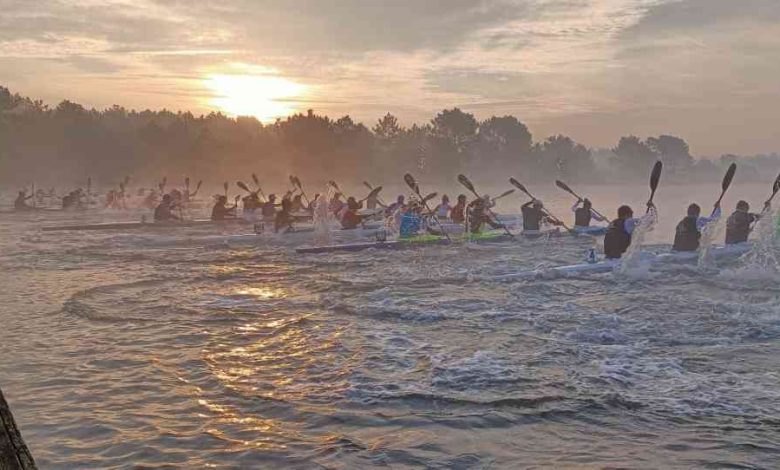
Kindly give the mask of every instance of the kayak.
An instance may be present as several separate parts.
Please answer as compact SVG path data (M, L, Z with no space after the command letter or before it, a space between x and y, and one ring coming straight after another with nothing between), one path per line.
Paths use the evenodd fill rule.
M373 241L327 245L321 246L307 246L296 248L296 253L325 253L343 251L359 251L369 249L404 249L424 245L448 245L454 243L472 242L477 243L509 241L514 237L501 230L493 230L477 233L466 233L459 236L452 236L449 239L443 236L428 234L383 241Z
M525 230L521 232L521 235L526 238L532 239L541 238L554 238L566 236L601 236L606 233L607 227L601 226L592 226L588 227L575 227L569 231L565 231L558 228L543 230Z
M516 273L505 274L491 277L490 280L500 281L530 279L545 276L559 276L606 273L611 272L621 265L621 259L605 259L594 263L585 263L524 271ZM641 252L640 259L643 264L656 265L666 263L677 263L696 262L699 257L699 252L672 252L658 254L650 252ZM754 244L747 242L738 244L714 247L710 248L710 253L713 259L720 259L740 256L748 252Z
M145 228L154 229L165 229L185 227L210 226L217 226L241 223L248 223L244 220L239 218L227 219L220 221L215 221L208 219L200 219L180 221L152 222L112 222L76 225L43 227L42 231L91 231L114 230L132 230Z

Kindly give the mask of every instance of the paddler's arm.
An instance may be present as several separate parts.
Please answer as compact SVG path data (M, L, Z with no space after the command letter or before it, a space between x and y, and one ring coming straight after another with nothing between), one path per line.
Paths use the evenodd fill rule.
M696 222L698 230L701 230L708 224L719 219L721 215L721 210L720 205L716 205L715 209L710 217L699 217Z
M592 209L591 210L591 215L593 219L599 222L603 222L607 221L607 219L598 214Z
M582 202L581 198L580 200L579 198L572 207L571 210L572 212L576 212Z
M521 206L523 208L531 207L535 201L535 200L531 199L533 200L529 201Z

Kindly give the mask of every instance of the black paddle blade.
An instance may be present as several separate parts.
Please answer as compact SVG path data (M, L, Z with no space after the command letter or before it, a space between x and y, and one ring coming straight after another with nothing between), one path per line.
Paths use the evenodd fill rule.
M780 191L780 174L779 174L776 179L773 185L773 195Z
M255 173L252 173L252 178L255 184L258 185L259 185L259 179Z
M404 175L404 179L407 185L417 194L419 194L419 186L415 179L414 178L409 172Z
M517 180L513 177L510 177L509 180L511 184L527 194L528 193L524 185L523 185Z
M162 180L162 184L163 186L167 185L167 176L164 176Z
M732 163L729 167L723 179L722 184L722 191L725 192L729 187L735 175L736 169L737 168L736 163Z
M289 178L289 180L291 184L293 187L297 187L295 177L292 175L290 175Z
M365 186L370 190L374 189L373 188L373 186L369 183L366 181L363 182L364 186Z
M245 183L241 181L237 181L236 185L241 189L245 191L250 193L252 192Z
M203 181L201 180L197 183L196 190L199 190L201 188Z
M510 189L492 199L495 200L502 198L511 194L515 192L515 189Z
M651 173L650 180L650 187L653 192L657 189L659 183L663 165L661 161L657 161L654 165Z
M426 203L437 196L438 194L436 191L425 196L422 200L422 204L424 204Z
M229 183L228 182L224 182L223 185L224 190L227 192L229 187Z
M184 183L185 181L185 187L188 188L189 188L190 184L190 179L189 177L185 177Z
M464 175L463 174L459 174L457 178L458 180L461 184L472 192L475 192L474 187L470 180Z
M574 194L573 190L565 183L559 180L556 180L555 183L559 188L571 194Z
M377 196L380 191L381 193L382 187L383 186L379 186L377 187L372 189L366 198L367 199Z

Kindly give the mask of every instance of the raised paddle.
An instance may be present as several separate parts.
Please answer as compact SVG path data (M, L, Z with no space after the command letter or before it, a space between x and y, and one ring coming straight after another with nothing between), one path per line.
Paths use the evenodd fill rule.
M185 190L188 195L189 195L190 191L189 192L190 184L190 179L189 177L185 177L184 184L185 182Z
M382 186L378 186L370 191L368 195L364 198L357 202L362 202L372 197L374 197L382 190Z
M511 184L519 189L529 197L533 200L537 199L532 195L530 193L519 181L512 177L510 177L509 180ZM555 222L559 224L567 230L571 232L572 230L564 223L545 209L543 211L547 217L551 219Z
M732 163L727 170L727 171L723 178L722 183L722 191L716 203L715 202L715 207L718 207L720 204L734 177L736 170L736 163ZM715 211L713 208L713 215Z
M373 190L374 187L369 183L366 181L363 182L363 183L369 190ZM387 206L384 201L380 198L378 196L377 200L381 206L387 207Z
M239 188L251 194L256 194L256 191L252 191L245 183L241 181L237 181L236 184Z
M657 161L654 165L651 174L649 183L651 191L650 197L647 203L647 212L649 212L651 207L653 203L654 196L657 189L659 183L663 165L661 161Z
M228 194L228 190L229 184L228 182L224 182L223 184L224 192L225 197L227 198Z
M252 179L257 189L256 191L261 195L264 200L268 200L262 189L259 183L259 179L255 173L252 173Z
M491 199L493 202L497 200L507 196L515 192L515 189L510 189L499 195Z
M426 199L421 195L418 184L414 178L409 172L404 175L404 180L406 183L420 199L425 207L429 213L433 214L432 217L439 227L442 233L448 241L448 243L452 241L449 235L441 223L431 209L428 204Z
M765 211L770 207L771 203L775 196L780 190L780 173L775 180L773 184L773 191L770 197L765 201L764 206L764 211Z
M463 174L459 174L457 178L459 182L471 192L475 195L476 198L480 199L481 197L476 191L474 186L470 180ZM493 213L488 206L487 208L488 213L494 215L494 222L499 223L510 237L511 238L515 238L514 236L504 224L500 224Z
M569 193L580 201L584 199L576 193L565 183L559 180L555 181L556 186L565 191ZM602 218L606 220L606 217L602 214L591 207L591 211L595 214Z
M296 176L291 175L290 178L293 185L297 187L300 191L302 196L305 200L307 204L307 205L311 205L311 203L302 187L302 184L299 178Z

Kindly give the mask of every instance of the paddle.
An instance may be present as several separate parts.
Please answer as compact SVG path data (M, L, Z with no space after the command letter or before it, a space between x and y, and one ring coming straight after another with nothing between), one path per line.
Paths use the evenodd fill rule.
M559 180L556 180L555 183L559 188L569 193L580 201L584 199L576 193L565 183ZM605 216L593 208L591 206L591 211L595 214L602 218L606 220Z
M651 173L650 180L650 186L651 192L650 197L647 204L647 212L649 212L653 202L653 199L659 183L663 165L661 161L657 161L654 165Z
M190 194L190 197L194 197L199 191L202 185L203 181L201 180L200 179L196 186L196 188L194 192Z
M374 197L382 190L382 186L378 186L370 191L370 193L364 198L357 202L362 202L372 197Z
M168 177L164 176L160 184L160 189L161 193L164 193L164 190L167 184L167 178Z
M510 177L509 180L511 184L519 189L529 197L533 200L537 199L532 195L529 192L519 181L512 177ZM543 210L547 217L558 223L562 226L568 231L573 231L559 219L546 210Z
M717 208L720 204L734 177L736 170L736 163L732 163L729 167L722 181L722 191L715 205ZM713 208L713 215L715 211Z
M510 189L499 195L491 199L494 203L497 200L507 196L515 192L515 189Z
M236 185L241 189L251 194L256 194L256 192L251 190L245 183L241 181L237 181Z
M267 198L260 186L259 181L259 179L255 173L252 173L252 178L257 188L257 190L265 201Z
M190 179L189 177L185 177L184 184L185 182L185 190L188 196L189 196L190 192L189 190L190 186Z
M374 188L371 184L366 181L363 182L363 183L369 190L373 190ZM387 206L384 201L380 198L377 198L377 200L381 206L387 207Z
M764 211L765 211L770 207L771 203L775 196L780 190L780 173L775 180L773 184L773 191L771 195L764 204Z
M457 178L459 182L471 192L476 198L480 199L481 197L476 191L474 186L470 180L463 174L459 174ZM506 232L511 238L515 238L514 236L504 224L501 224ZM493 214L489 207L486 207L488 213ZM500 223L496 219L494 214L494 223Z
M331 180L327 183L330 185L338 192L342 194L344 194L336 182L332 180Z
M412 175L407 172L404 176L404 180L406 183L420 199L428 212L433 214L432 218L436 222L445 238L450 242L452 241L449 235L440 222L429 206L426 199L421 195L418 184Z
M311 205L311 203L302 187L302 185L300 179L296 176L290 175L290 179L293 184L293 186L297 187L300 191L302 196L305 200L307 204L307 205Z
M227 198L228 194L228 190L229 184L228 182L224 182L223 184L224 192L225 197Z

